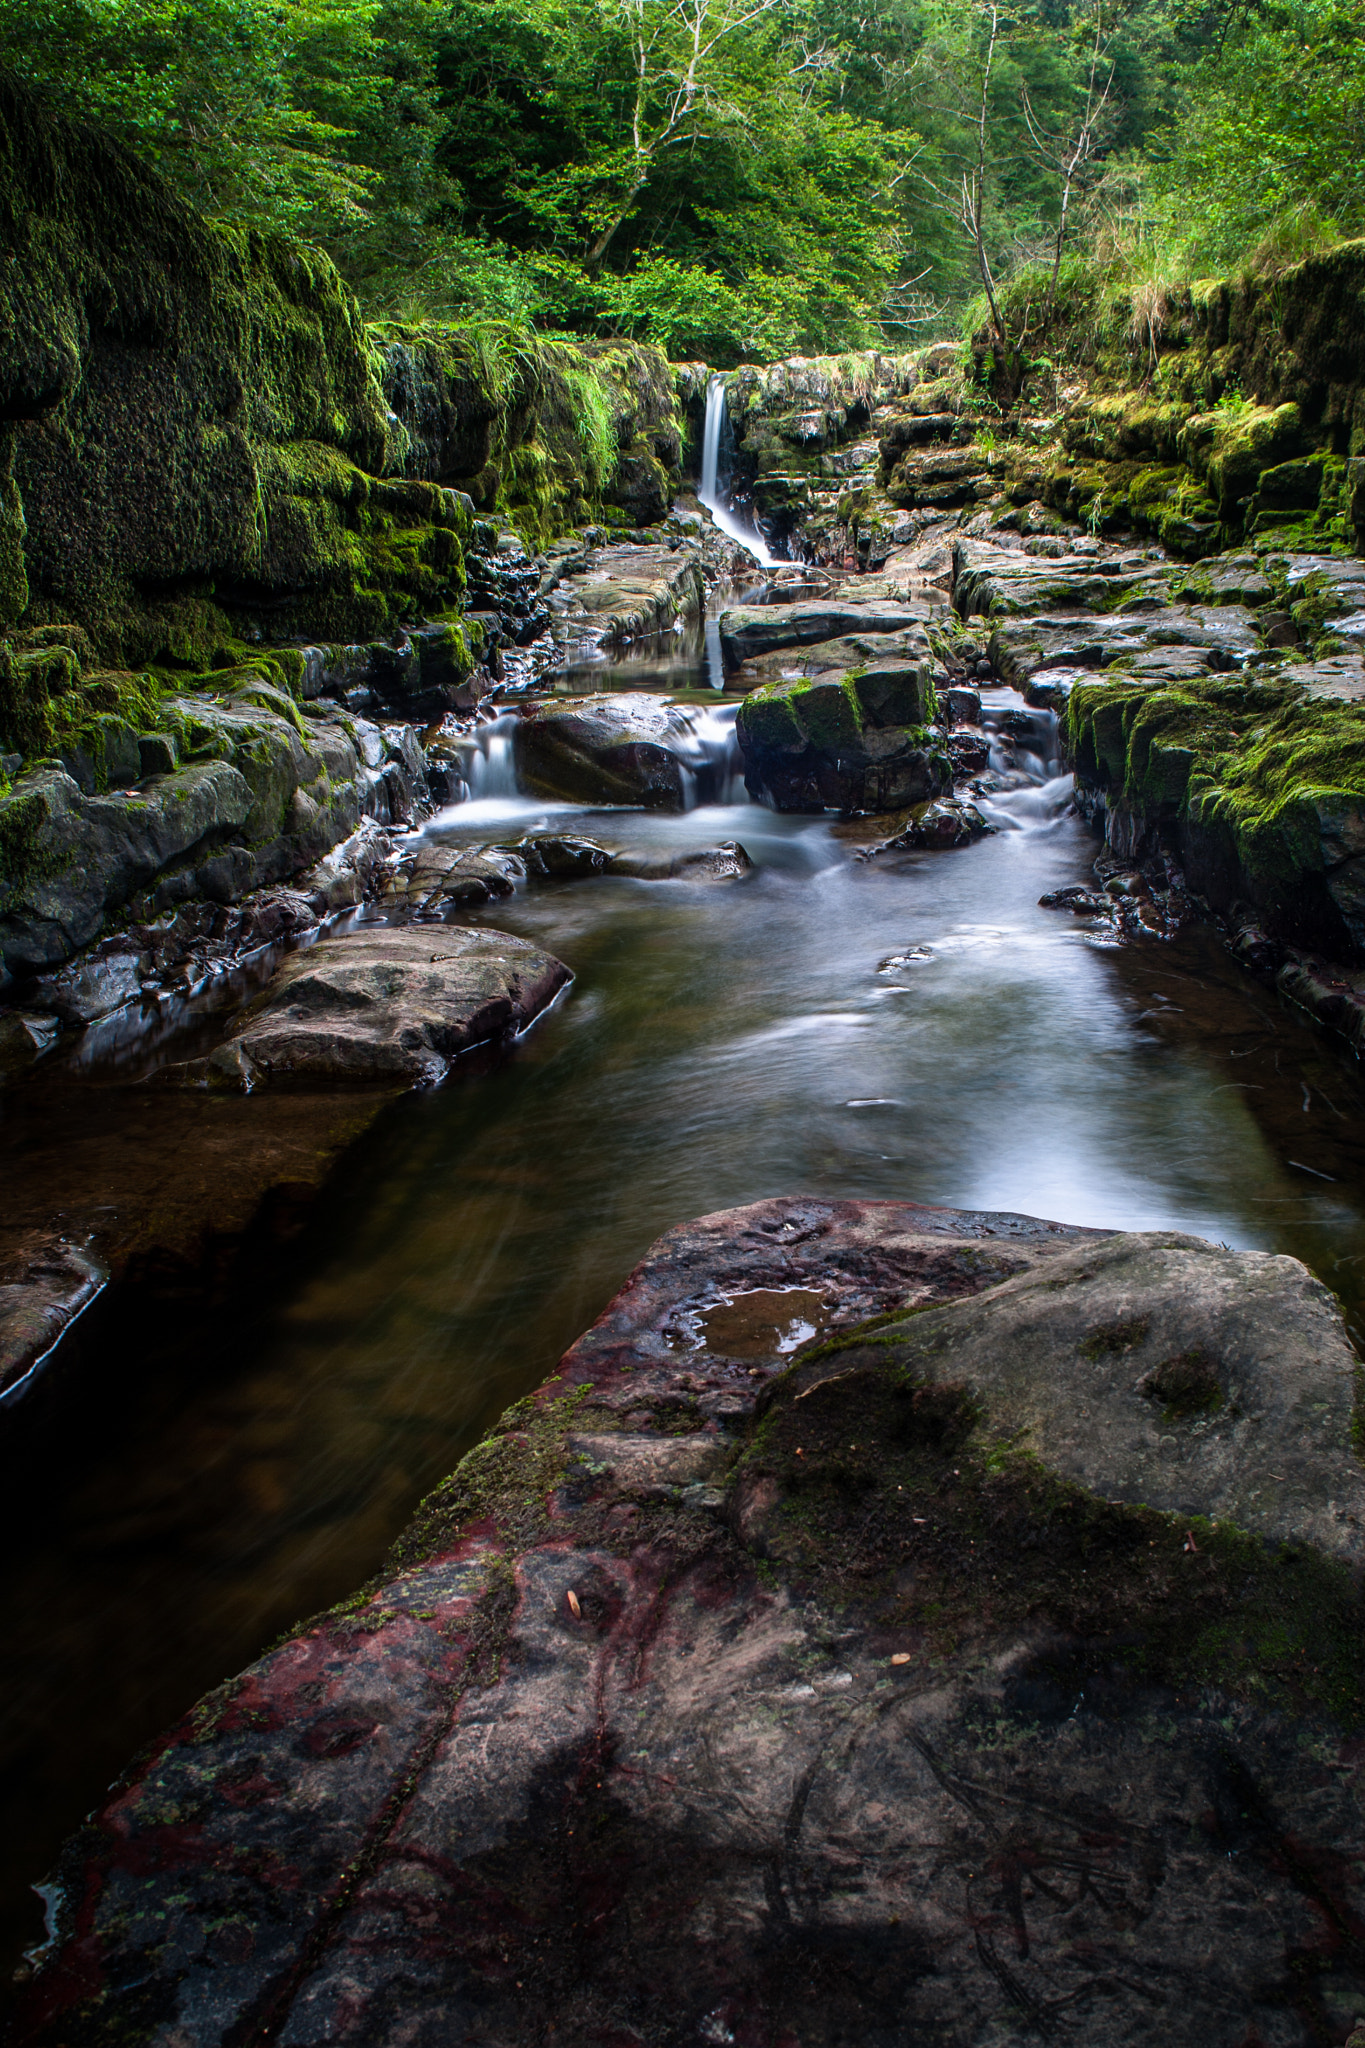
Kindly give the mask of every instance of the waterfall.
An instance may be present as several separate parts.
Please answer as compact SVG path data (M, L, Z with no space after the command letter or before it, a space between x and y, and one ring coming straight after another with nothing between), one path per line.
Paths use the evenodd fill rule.
M729 423L724 378L715 374L708 383L699 501L709 511L716 526L752 554L761 566L776 566L780 559L770 552L755 523L745 521L734 513L722 496L720 478L722 433Z

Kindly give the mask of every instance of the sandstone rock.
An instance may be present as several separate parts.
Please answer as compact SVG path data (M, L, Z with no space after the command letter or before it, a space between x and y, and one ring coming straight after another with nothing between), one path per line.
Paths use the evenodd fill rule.
M167 1079L181 1085L253 1087L288 1078L316 1083L366 1080L422 1085L442 1080L454 1058L474 1045L509 1038L527 1026L572 977L566 966L522 939L492 930L456 927L363 930L321 943L289 960L264 995L246 1008L229 1039L210 1056L169 1070Z
M805 647L776 650L746 660L727 680L727 687L747 692L762 683L787 681L806 676L876 669L885 665L924 664L930 661L930 644L926 627L920 623L896 633L853 633Z
M32 971L60 963L98 934L107 909L118 907L170 863L243 827L252 809L253 795L243 776L227 762L198 763L149 784L135 796L85 797L63 769L42 767L25 776L0 802L0 836L24 852L0 885L0 955L12 972Z
M1115 1236L1049 1263L1044 1276L1020 1276L969 1303L916 1316L857 1350L856 1361L921 1384L960 1384L984 1405L987 1431L1041 1459L1052 1471L1101 1495L1178 1513L1227 1520L1272 1539L1309 1541L1326 1555L1365 1559L1365 1475L1352 1447L1358 1364L1335 1299L1295 1260L1265 1253L1234 1253L1173 1232ZM846 1348L807 1372L805 1384L850 1369L856 1352Z
M59 1237L32 1234L0 1254L0 1409L13 1404L29 1390L46 1357L105 1287L109 1275L101 1262L85 1250Z
M1048 559L966 538L957 541L954 551L957 574L953 602L960 613L1015 617L1071 607L1095 610L1169 602L1169 566L1163 561L1152 562L1145 554L1107 555L1080 554Z
M620 543L588 550L567 558L546 588L556 642L572 658L605 646L618 647L640 637L670 629L676 620L690 625L700 618L705 606L705 589L697 545L681 543L672 548Z
M720 620L721 643L727 667L734 667L751 658L786 648L806 646L856 634L890 634L922 628L935 609L927 602L915 603L896 597L861 599L856 582L827 598L805 600L793 604L734 608L722 613Z
M1243 607L1229 604L1220 606L1168 606L1150 613L1109 615L1063 614L1049 610L1036 617L1001 620L990 633L989 656L994 672L1009 685L1024 691L1037 671L1104 668L1121 663L1127 667L1155 656L1155 673L1163 673L1163 664L1175 674L1196 672L1201 661L1207 671L1228 671L1262 647L1255 617ZM1188 650L1167 655L1163 650Z
M1356 1470L1350 1452L1352 1357L1331 1299L1292 1260L1222 1252L1173 1234L1105 1238L1005 1216L805 1200L766 1202L669 1232L540 1394L521 1404L427 1503L376 1586L275 1649L150 1751L66 1851L53 1892L55 1931L16 2021L21 2048L149 2036L223 2043L267 2023L292 2048L534 2038L549 2010L564 2041L799 2040L808 2048L927 2039L985 2048L1079 2011L1097 2048L1309 2039L1296 2014L1306 1942L1358 1914L1361 1796L1351 1764L1362 1719ZM1333 2011L1357 2009L1365 1965L1332 1940ZM1179 1503L1179 1514L1109 1498L1151 1484ZM1220 1503L1249 1515L1265 1536L1194 1512Z

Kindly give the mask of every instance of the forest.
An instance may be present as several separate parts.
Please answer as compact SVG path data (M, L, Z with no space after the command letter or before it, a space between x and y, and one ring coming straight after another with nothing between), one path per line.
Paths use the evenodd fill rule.
M550 333L631 337L717 364L871 346L903 348L958 322L1035 337L1074 289L1142 295L1241 267L1266 270L1365 230L1365 0L825 0L3 0L0 64L131 144L208 216L302 237L330 253L369 317L493 322Z

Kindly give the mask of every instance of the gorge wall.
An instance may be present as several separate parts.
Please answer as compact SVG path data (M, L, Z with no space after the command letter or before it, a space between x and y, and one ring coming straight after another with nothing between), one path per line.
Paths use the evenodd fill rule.
M369 330L327 258L285 240L204 223L155 173L108 139L64 120L12 81L0 80L0 215L9 255L0 280L0 952L8 982L61 963L132 905L153 916L187 899L224 903L300 873L363 820L408 817L424 766L411 725L476 703L497 645L524 632L539 578L521 551L499 553L495 516L509 515L530 541L596 516L622 527L662 517L679 474L672 372L659 354L627 344L562 345L417 328Z

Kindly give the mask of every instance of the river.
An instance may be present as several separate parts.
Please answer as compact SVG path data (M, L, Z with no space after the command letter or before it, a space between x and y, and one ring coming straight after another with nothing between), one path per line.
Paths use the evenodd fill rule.
M141 1332L109 1366L119 1394L37 1451L9 1489L3 1590L6 1933L11 1954L40 1924L26 1885L135 1749L278 1634L366 1579L419 1500L505 1407L538 1383L665 1226L775 1193L813 1192L1017 1210L1092 1226L1178 1230L1301 1256L1357 1310L1365 1285L1365 1097L1355 1065L1232 965L1208 928L1116 949L1037 898L1089 876L1096 844L1040 754L1029 785L993 799L994 834L963 850L858 861L830 818L780 817L749 804L727 774L729 707L698 712L702 792L727 797L676 817L576 811L514 794L501 727L484 736L472 796L426 829L478 841L570 826L615 846L663 854L738 839L756 864L751 877L718 883L600 878L543 888L491 906L481 921L537 939L574 968L573 988L506 1058L391 1105L333 1176L285 1263L243 1264L230 1311L183 1298L169 1328ZM706 681L701 645L670 658L669 687Z

